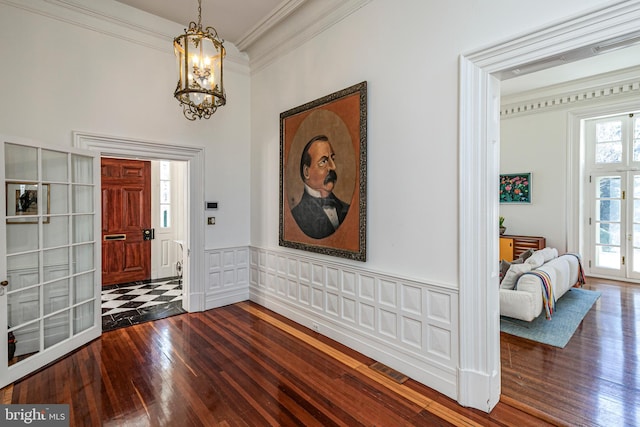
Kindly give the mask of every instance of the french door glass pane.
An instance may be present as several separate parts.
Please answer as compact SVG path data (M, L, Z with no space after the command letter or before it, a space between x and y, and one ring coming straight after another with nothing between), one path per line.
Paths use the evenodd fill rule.
M605 176L601 177L598 177L597 181L596 190L596 198L620 198L622 193L621 192L621 178L618 176Z
M84 272L88 271L93 269L93 244L84 244L86 245L73 246L73 274Z
M69 310L44 318L44 344L45 349L61 342L69 338L70 331L69 324L70 321Z
M60 152L43 149L42 152L42 181L68 182L68 168L67 161L68 157L67 153Z
M49 223L43 227L43 247L48 248L66 245L69 243L69 237L68 228L69 216L60 216L58 217L49 217Z
M74 183L93 184L93 159L89 157L77 155L71 155L72 169L72 180Z
M620 256L620 248L611 246L596 246L596 266L604 268L619 269L621 265L620 264L621 257Z
M93 240L93 215L75 215L72 220L73 222L73 243L79 243L88 242Z
M16 291L8 294L8 324L12 327L20 326L38 318L40 314L39 308L40 302L39 287L36 286L25 289Z
M43 255L44 267L44 277L43 281L45 282L61 278L69 275L69 260L68 247L44 251Z
M94 314L94 310L95 310L93 301L91 301L74 308L74 329L73 333L77 334L93 326Z
M620 221L621 217L621 200L599 200L597 203L597 208L596 217L597 221Z
M52 313L69 307L69 278L64 279L44 285L43 289L44 297L43 301L44 305L44 314L47 315Z
M39 246L38 231L38 223L25 223L15 224L11 223L6 225L6 244L7 254L11 254L28 251L37 250Z
M36 284L40 282L39 267L39 259L37 251L32 253L22 254L7 257L7 272L9 279L8 291L19 289Z
M49 189L50 187L50 214L65 214L69 213L68 192L68 185L62 184L50 184Z
M606 245L620 245L620 223L597 223L596 243Z
M11 180L37 181L38 177L38 172L37 149L33 147L29 147L6 143L5 146L5 170L5 179Z
M92 213L94 209L93 208L93 187L84 185L73 185L73 213Z
M9 362L10 365L17 363L18 359L17 358L19 355L19 360L22 361L31 356L37 354L40 350L40 321L37 321L23 327L13 329L15 336L19 338L16 343L15 359Z
M74 290L73 294L74 296L73 304L77 304L83 301L85 301L94 297L94 277L93 273L88 273L80 275L73 277L74 283Z

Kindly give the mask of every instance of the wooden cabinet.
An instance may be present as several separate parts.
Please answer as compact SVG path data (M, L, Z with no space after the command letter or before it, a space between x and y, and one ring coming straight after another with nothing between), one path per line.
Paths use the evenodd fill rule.
M512 241L512 249L513 251L511 260L517 257L529 249L539 250L545 248L546 244L546 240L544 237L530 236L508 235L502 235L500 238L501 258L510 261L506 258L502 258L502 241L503 239Z
M500 237L500 260L513 261L513 239L511 238Z

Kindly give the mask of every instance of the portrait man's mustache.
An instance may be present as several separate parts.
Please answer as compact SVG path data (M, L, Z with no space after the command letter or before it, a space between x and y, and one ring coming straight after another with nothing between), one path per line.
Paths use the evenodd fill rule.
M337 180L337 175L335 171L331 170L330 170L324 180L324 184L327 184L331 182L335 183Z

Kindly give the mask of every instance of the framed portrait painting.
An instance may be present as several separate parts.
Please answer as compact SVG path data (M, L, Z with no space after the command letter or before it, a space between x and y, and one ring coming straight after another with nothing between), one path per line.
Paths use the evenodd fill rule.
M366 91L366 81L281 113L280 118L280 186L279 245L287 247L362 261L366 261Z
M500 203L531 203L531 173L519 173L515 174L501 174L499 188L500 192L499 197Z

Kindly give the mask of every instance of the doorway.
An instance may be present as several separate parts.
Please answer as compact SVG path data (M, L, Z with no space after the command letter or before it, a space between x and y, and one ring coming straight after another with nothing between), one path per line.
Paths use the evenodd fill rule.
M184 188L185 208L185 237L182 248L182 267L183 309L189 312L203 311L205 307L205 282L204 275L205 271L204 246L204 211L200 209L195 209L194 204L204 199L204 149L200 147L186 146L175 143L166 143L146 141L81 132L73 132L74 146L81 147L94 151L99 152L101 156L109 157L132 158L144 160L166 160L184 163L185 171Z
M460 61L460 158L459 167L460 181L459 193L474 196L461 198L460 205L459 235L460 319L459 323L460 347L458 402L463 405L489 411L496 405L500 397L499 293L498 288L498 226L499 206L498 199L500 102L500 73L536 63L544 69L544 60L569 53L578 46L586 47L610 39L632 39L640 33L640 2L621 2L507 42L461 56ZM572 236L568 248L577 247L578 235ZM611 25L612 19L618 23L615 27Z

